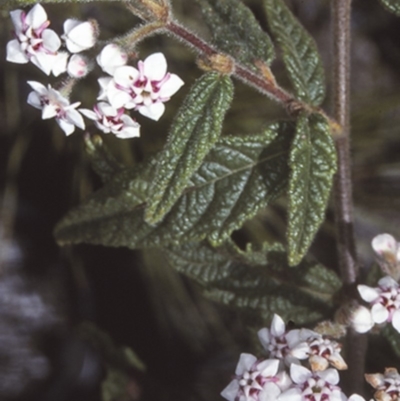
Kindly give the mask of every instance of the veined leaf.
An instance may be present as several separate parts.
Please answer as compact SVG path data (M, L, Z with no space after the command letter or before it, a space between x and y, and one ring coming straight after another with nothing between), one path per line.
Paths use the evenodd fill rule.
M159 156L154 179L150 185L148 202L145 217L147 222L153 224L161 220L170 209L188 185L189 179L201 164L204 158L219 138L225 114L230 105L233 95L233 85L230 76L226 76L213 72L204 75L195 83L174 120L167 143Z
M204 160L198 171L192 176L185 191L162 221L154 225L144 222L144 205L147 198L148 186L153 177L152 170L154 162L142 169L142 173L131 171L116 176L90 199L68 214L58 225L55 232L57 240L62 244L82 242L110 246L125 246L133 248L157 246L190 241L196 241L207 238L215 245L222 243L236 229L279 195L286 186L288 173L287 160L292 127L286 123L270 125L263 133L257 135L231 136L220 139Z
M254 62L258 60L270 65L275 56L274 53L274 48L270 38L262 29L249 8L243 4L242 0L196 0L199 5L205 20L210 29L215 46L220 50L230 55L243 64L254 69Z
M400 16L400 0L380 0L384 7L386 8L393 13L399 16Z
M309 117L304 114L298 120L295 137L291 147L290 162L291 173L289 184L289 212L288 233L289 261L290 265L297 265L306 253L319 227L324 220L328 200L332 184L333 176L336 170L336 152L327 122L321 116L316 114Z
M100 136L97 135L93 136L84 136L86 152L89 156L93 170L99 175L103 182L107 182L116 174L124 169L124 166L120 164L105 146Z
M320 105L324 99L325 95L325 83L323 66L314 40L303 27L287 7L283 0L264 0L264 4L267 15L269 25L279 44L282 50L284 64L295 90L296 95L299 99L315 106Z
M291 320L298 324L305 324L322 318L331 309L333 296L341 288L341 283L336 274L321 265L302 263L296 270L288 267L286 254L282 251L271 250L267 255L267 266L249 266L230 258L223 248L213 249L203 243L188 243L180 246L165 248L171 267L193 279L203 287L205 295L211 299L247 313L251 318L263 323L272 319L274 313L279 314L285 320Z

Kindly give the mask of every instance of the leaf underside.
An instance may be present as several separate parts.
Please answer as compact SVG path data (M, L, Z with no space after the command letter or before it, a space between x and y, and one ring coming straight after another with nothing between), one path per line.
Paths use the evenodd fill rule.
M187 243L180 246L170 247L165 250L171 267L193 279L202 286L205 295L211 299L243 312L258 326L272 319L274 313L279 314L286 321L292 320L297 324L304 324L316 321L328 313L332 305L332 298L341 286L339 278L331 271L318 264L310 264L302 263L296 270L287 266L287 255L281 250L272 249L268 254L266 266L249 266L229 257L223 247L216 250L203 243Z
M336 170L336 152L327 122L319 115L308 116L304 114L298 119L295 137L291 149L289 162L291 170L289 185L288 243L290 265L297 265L305 255L318 229L324 220L327 205L332 184L333 176Z
M229 107L233 96L233 85L230 78L214 72L203 75L192 87L171 127L168 140L158 158L158 162L154 174L155 178L152 182L149 189L147 206L145 218L148 223L153 224L161 220L174 204L188 185L189 179L198 168L215 143L219 139L225 114Z
M249 8L243 4L242 0L196 0L199 5L205 21L209 27L215 46L220 50L230 55L243 64L254 70L254 61L261 61L270 65L275 56L274 52L274 48L270 38L262 29Z
M228 238L233 230L240 228L245 221L253 217L261 208L265 207L285 189L288 175L287 161L289 144L292 136L293 126L285 123L275 123L266 128L261 134L240 136L228 136L220 139L206 157L198 170L191 178L185 191L162 221L153 225L146 223L144 219L144 210L149 184L153 178L153 173L157 160L142 167L141 171L129 170L117 175L92 197L67 215L56 227L55 236L60 244L79 243L83 242L108 246L126 246L132 248L159 246L191 241L198 241L206 238L216 246Z
M282 50L284 65L294 88L295 94L298 99L315 106L319 106L325 98L325 82L323 66L314 40L308 33L294 16L285 4L283 0L264 0L264 4L267 16L269 26L277 41Z

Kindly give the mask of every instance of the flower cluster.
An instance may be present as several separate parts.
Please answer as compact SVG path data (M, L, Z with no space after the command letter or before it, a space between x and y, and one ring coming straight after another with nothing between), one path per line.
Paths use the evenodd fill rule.
M398 267L400 263L400 247L396 240L389 234L381 234L374 238L372 242L372 246L376 254L382 270L391 274L380 279L377 284L377 287L370 287L366 285L358 285L358 291L362 299L368 303L370 307L359 306L354 314L352 324L354 329L359 332L367 332L376 324L390 323L400 333L400 289L398 281Z
M365 377L367 381L372 387L376 389L374 396L377 401L389 401L398 400L400 397L400 376L396 368L386 368L384 374L377 373L375 374L366 374Z
M250 354L241 354L235 373L235 376L229 385L220 394L229 401L347 401L346 397L338 385L339 379L338 369L346 369L347 365L340 354L340 345L316 332L306 329L286 330L285 324L280 316L274 315L270 328L263 328L258 332L259 340L267 352L270 359L258 359ZM363 401L362 397L354 395L348 399L354 401ZM307 367L300 362L307 363Z
M108 76L99 79L100 91L97 104L92 109L78 108L80 102L70 103L68 96L77 78L82 78L88 74L91 64L88 57L78 54L95 46L98 35L98 27L96 22L92 21L83 22L68 18L63 24L64 34L60 36L47 27L51 24L43 7L38 3L27 13L22 10L15 10L10 13L14 26L15 38L7 44L7 60L16 63L26 63L31 62L42 70L45 74L58 76L66 72L72 79L57 90L50 85L46 86L39 82L33 81L27 82L33 90L28 97L28 104L41 110L43 119L54 118L66 135L73 133L76 127L86 129L82 115L94 121L95 126L104 133L111 133L120 138L132 138L140 135L140 125L125 111L132 110L153 120L158 120L164 112L166 103L184 83L177 75L167 72L167 63L163 53L156 53L149 56L143 61L138 61L137 68L127 65L128 56L117 44L107 44L96 58L97 63Z

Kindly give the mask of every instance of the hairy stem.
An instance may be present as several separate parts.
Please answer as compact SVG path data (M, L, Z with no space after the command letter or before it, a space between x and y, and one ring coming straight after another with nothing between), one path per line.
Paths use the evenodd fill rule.
M357 278L358 270L358 265L354 235L350 148L350 79L351 9L351 0L332 0L334 61L333 66L334 75L333 79L334 97L334 117L342 128L342 136L336 140L336 145L338 160L338 170L334 182L334 197L337 242L339 263L342 280L345 285L354 284ZM364 379L365 356L367 347L367 337L350 330L347 337L347 359L349 367L348 373L345 378L345 382L350 392L358 392L362 391Z
M334 95L334 116L342 128L342 135L336 142L338 157L338 171L335 178L334 189L335 213L336 218L338 253L342 279L345 284L350 284L355 282L357 276L358 268L353 229L353 211L350 154L350 95L349 91L350 75L350 26L351 0L332 0L333 22L334 57L333 69L334 73L333 81Z

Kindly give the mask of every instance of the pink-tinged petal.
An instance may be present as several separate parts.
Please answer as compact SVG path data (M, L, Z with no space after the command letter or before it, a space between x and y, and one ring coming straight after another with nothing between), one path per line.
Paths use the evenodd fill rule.
M149 79L153 81L158 81L162 79L165 75L167 71L167 63L165 57L162 53L154 53L146 58L144 61L144 75Z
M118 67L123 66L127 63L128 56L120 47L115 44L110 44L105 46L101 52L97 57L96 60L99 65L103 71L111 75L114 75L115 71Z
M55 61L52 68L52 74L56 77L67 71L67 65L69 54L70 53L64 52L59 52L55 57Z
M385 276L378 281L378 285L381 287L386 288L398 288L399 285L398 284L393 278L389 276Z
M265 328L262 328L262 329L258 331L258 337L260 342L265 349L268 350L268 346L270 342L270 338L269 329Z
M160 89L160 97L170 97L176 93L184 84L184 82L181 78L174 74L171 74L168 80L164 83L162 85Z
M333 385L334 385L338 384L340 379L338 371L335 369L331 368L329 369L325 369L327 370L318 373L318 376L325 380L327 382Z
M264 385L264 386L263 390L259 393L258 400L261 401L276 401L281 392L280 388L274 383L273 382L269 382Z
M109 90L107 96L108 94L108 100L112 107L118 109L122 107L128 108L132 108L133 107L129 107L129 101L131 100L131 96L127 93L123 91L117 90ZM103 100L101 99L97 98L99 99L97 100Z
M281 390L282 391L284 391L288 389L292 384L293 383L288 374L284 371L280 372L276 375L277 380L276 383Z
M66 135L67 136L71 135L74 131L75 130L75 126L72 124L62 119L56 119L56 121L60 127L64 132Z
M254 355L246 353L242 353L240 356L235 372L236 375L241 376L245 371L249 370L252 366L257 360L257 359Z
M302 401L303 399L300 389L296 388L291 388L285 391L286 392L281 393L277 400L278 401Z
M293 364L290 367L290 374L291 378L296 384L300 384L303 383L311 377L312 375L311 371L301 365Z
M369 287L365 285L358 285L357 288L361 298L367 302L372 302L379 298L380 294L380 292L374 288Z
M123 139L127 139L137 137L141 136L140 135L140 126L138 127L131 126L129 127L125 127L119 132L115 134L117 138Z
M400 310L396 310L393 314L392 319L392 324L395 330L399 332L400 334Z
M30 92L27 99L27 103L32 106L36 108L41 110L42 109L42 105L40 97L37 92Z
M165 105L160 102L156 102L158 103L154 103L149 106L140 106L138 109L139 113L146 117L147 117L153 120L158 121L160 117L161 117L165 110Z
M89 66L88 62L86 58L78 54L74 54L70 59L67 66L67 71L69 75L70 76L74 78L81 78L87 75L89 71Z
M266 377L269 377L274 376L277 374L279 367L279 362L281 362L277 359L270 359L262 361L258 364L257 365L257 370L261 371L261 374Z
M57 110L55 106L56 105L50 104L49 105L45 105L42 110L42 118L43 120L52 118L56 116L57 114Z
M25 53L21 48L20 43L19 41L15 39L16 40L12 40L7 43L6 55L6 59L7 61L20 64L24 64L28 62L29 60Z
M46 12L43 7L39 4L37 4L27 13L26 18L26 24L33 28L35 30L41 28L47 21L47 16Z
M44 47L48 50L52 52L57 52L61 45L61 41L58 35L53 30L49 29L45 29L42 34L43 44Z
M85 124L82 116L78 111L74 109L71 109L67 111L66 116L67 120L73 124L77 127L83 130L84 128L85 130Z
M16 35L19 36L20 32L21 34L23 29L22 17L24 13L24 11L19 9L10 12L10 16L12 20L15 30Z
M386 253L395 254L397 253L397 243L394 237L388 234L381 234L373 238L372 243L372 247L375 252L379 255L386 254Z
M353 313L353 314L351 318L351 324L353 328L353 329L359 333L365 333L369 331L374 325L374 321L371 314L370 310L363 306L359 306Z
M285 324L283 320L279 315L275 314L274 315L271 325L271 334L276 337L278 337L282 336L285 332Z
M81 108L80 110L79 108L79 112L88 118L92 120L97 120L98 118L97 114L91 110L89 109L85 109Z
M64 26L64 31L65 33L63 37L66 43L67 49L72 53L77 53L88 49L94 46L96 42L96 31L94 26L90 21L82 22L69 19L65 21Z
M116 83L117 84L127 88L139 77L139 71L133 67L131 66L121 66L116 69L114 75L114 79Z
M54 64L56 60L56 56L43 53L36 53L35 55L31 57L30 61L40 69L47 75L50 75L51 72Z
M373 320L375 323L379 324L383 323L387 321L389 317L389 313L387 309L381 304L377 304L373 305L372 309L371 307L371 312Z
M237 380L232 380L228 385L220 394L221 394L221 396L229 401L235 401L236 398L238 394L239 389L239 385Z

